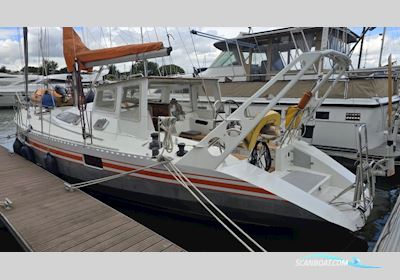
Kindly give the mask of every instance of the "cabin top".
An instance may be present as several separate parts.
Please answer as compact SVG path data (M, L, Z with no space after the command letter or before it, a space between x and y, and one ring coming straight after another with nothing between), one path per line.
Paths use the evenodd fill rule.
M176 77L142 77L110 84L98 86L93 106L94 118L94 129L100 125L95 123L100 119L107 119L103 123L104 127L108 121L110 124L105 131L121 132L145 138L149 136L149 132L153 131L158 129L158 117L176 116L178 131L190 130L204 132L204 133L212 129L216 109L211 106L216 106L221 103L221 98L219 84L217 79L186 78ZM198 101L200 96L206 96L211 104L203 108L198 106ZM182 96L189 101L186 105L181 104L176 100L177 96Z

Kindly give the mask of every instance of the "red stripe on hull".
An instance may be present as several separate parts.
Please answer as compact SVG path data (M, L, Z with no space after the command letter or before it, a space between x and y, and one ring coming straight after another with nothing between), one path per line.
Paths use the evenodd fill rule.
M274 194L263 189L259 188L255 188L239 185L221 182L212 181L201 179L187 177L190 181L196 184L199 184L217 187L236 190L245 191L262 194L275 196ZM62 151L58 148L54 149L37 142L33 140L29 139L28 142L32 145L38 148L52 153L58 155L75 160L83 162L83 155L78 156L64 151ZM147 170L144 170L137 173L139 174L159 178L171 180L175 180L172 175ZM116 161L103 158L103 166L114 169L126 172L127 171L131 171L137 168L123 166L115 164L108 162L104 162L104 160L116 162ZM225 178L215 177L211 177L216 179L225 180L230 180ZM198 176L202 176L204 175L191 174ZM261 197L267 199L275 199L273 198L269 198ZM234 193L237 194L244 195L246 194ZM128 164L127 162L123 164ZM136 166L141 166L140 164ZM190 174L189 172L185 174Z

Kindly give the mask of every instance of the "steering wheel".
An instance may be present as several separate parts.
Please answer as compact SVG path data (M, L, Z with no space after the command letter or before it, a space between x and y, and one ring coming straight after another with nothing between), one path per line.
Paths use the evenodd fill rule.
M224 101L224 104L232 104L236 105L237 109L236 107L237 110L240 106L240 104L234 100L233 99L229 99L229 100ZM246 108L245 111L245 116L250 116L250 114L248 110L250 108ZM229 114L231 114L234 112L229 112Z
M216 100L213 104L213 108L217 115L219 112L217 111L219 111L222 106L223 108L223 105L221 101L222 100Z
M240 106L235 100L231 99L224 101L225 104L232 104L236 105L237 108L241 107Z

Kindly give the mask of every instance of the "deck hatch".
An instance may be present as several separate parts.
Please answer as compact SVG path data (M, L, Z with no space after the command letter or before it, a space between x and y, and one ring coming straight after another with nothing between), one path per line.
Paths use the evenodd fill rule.
M108 125L109 121L105 118L100 118L102 119L98 119L95 123L93 127L96 130L101 130L99 131L106 129L104 128Z
M299 188L306 192L310 192L313 188L322 182L327 177L325 176L324 176L307 172L300 171L294 170L295 171L290 171L287 175L283 176L282 179L291 184L298 187Z
M55 117L58 119L69 124L77 125L78 124L80 120L80 116L77 114L71 112L65 111L60 113Z

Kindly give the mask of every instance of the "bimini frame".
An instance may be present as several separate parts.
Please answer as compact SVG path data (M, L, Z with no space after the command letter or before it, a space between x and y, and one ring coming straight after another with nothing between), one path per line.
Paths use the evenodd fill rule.
M257 125L266 114L269 111L289 92L306 72L308 70L318 64L321 59L326 58L330 59L333 65L332 69L326 74L322 74L311 92L314 96L327 82L333 74L337 74L333 81L322 95L320 91L318 96L324 96L320 99L326 98L351 63L350 59L345 54L332 50L319 51L304 53L298 57L289 64L262 87L258 91L222 122L181 159L176 163L181 166L189 166L207 169L216 169L225 159L239 144ZM248 116L246 112L252 103L279 80L280 80L294 67L299 64L303 66L296 76L292 79L262 111L255 116ZM209 147L217 143L222 152L218 155L209 151ZM231 123L240 124L237 133L229 133L228 129L232 127ZM317 104L321 104L323 100L319 100Z

